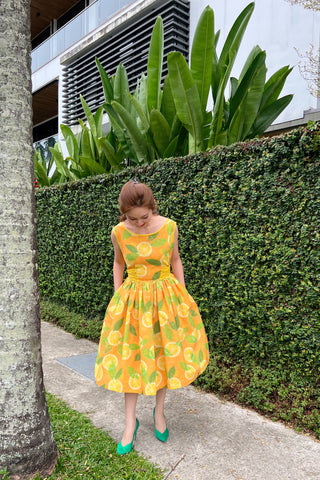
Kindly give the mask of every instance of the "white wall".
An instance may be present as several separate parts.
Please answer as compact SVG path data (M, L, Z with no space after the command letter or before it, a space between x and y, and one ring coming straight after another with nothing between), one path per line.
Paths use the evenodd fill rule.
M277 118L276 123L292 120L303 117L303 112L311 108L317 108L317 99L308 92L307 83L302 77L298 69L299 58L294 48L304 53L312 44L319 49L320 25L320 13L307 10L300 6L293 6L285 0L255 0L255 8L244 36L232 74L233 76L238 77L248 55L252 48L257 44L266 51L267 79L280 68L286 65L295 66L287 80L281 95L294 93L294 98L284 112ZM192 40L197 22L204 8L209 4L214 11L215 19L215 31L220 30L220 38L218 44L218 52L220 53L227 35L240 12L249 4L251 0L190 0L191 12L190 39Z

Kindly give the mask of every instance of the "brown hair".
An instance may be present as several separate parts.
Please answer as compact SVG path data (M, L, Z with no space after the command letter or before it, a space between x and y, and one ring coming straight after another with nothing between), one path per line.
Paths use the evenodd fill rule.
M138 207L143 207L151 209L153 213L157 213L156 203L152 192L150 188L146 184L138 182L137 180L131 180L124 185L121 190L119 197L119 207L121 214L122 212L121 221L126 219L126 214L131 208Z

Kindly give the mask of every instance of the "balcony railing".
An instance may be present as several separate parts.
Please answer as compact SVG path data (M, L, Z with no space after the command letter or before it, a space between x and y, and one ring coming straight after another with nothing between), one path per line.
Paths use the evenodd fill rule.
M97 0L44 42L32 51L31 57L32 59L32 72L33 72L63 52L72 45L77 42L88 33L96 28L117 12L132 3L132 0Z

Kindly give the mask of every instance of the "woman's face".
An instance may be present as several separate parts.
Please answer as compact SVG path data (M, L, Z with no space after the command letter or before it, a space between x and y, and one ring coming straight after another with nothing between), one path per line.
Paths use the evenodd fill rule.
M129 223L133 226L140 228L146 227L149 223L153 215L153 211L151 209L144 207L134 207L132 208L126 212L126 216L128 223Z

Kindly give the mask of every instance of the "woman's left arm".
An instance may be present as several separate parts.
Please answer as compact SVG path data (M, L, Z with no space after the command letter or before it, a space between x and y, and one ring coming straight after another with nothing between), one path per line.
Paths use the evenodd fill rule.
M185 286L184 276L184 272L182 263L179 252L178 239L178 227L176 226L174 234L174 245L172 253L171 260L172 271L175 277Z

